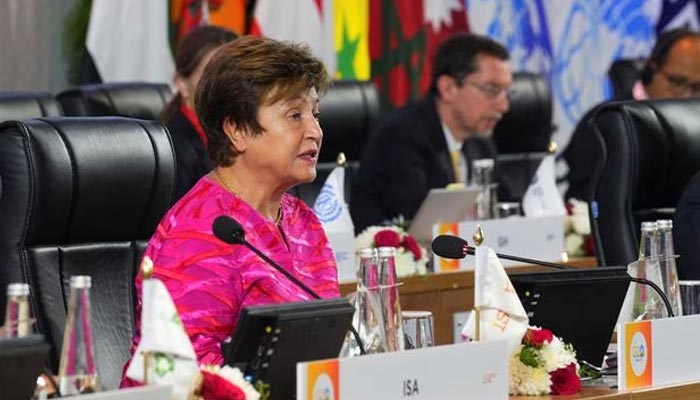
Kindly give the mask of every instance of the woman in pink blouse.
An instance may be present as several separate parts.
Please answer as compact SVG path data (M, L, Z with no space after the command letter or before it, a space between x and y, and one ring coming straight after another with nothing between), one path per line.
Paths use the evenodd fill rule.
M208 64L198 85L195 104L197 113L208 139L208 152L215 169L204 177L167 212L150 241L146 253L155 262L154 277L162 280L170 292L200 363L223 364L220 343L231 336L243 307L261 304L309 300L310 296L243 246L227 245L212 234L212 221L221 214L233 217L243 225L247 240L324 298L339 297L335 260L322 226L311 209L300 200L286 193L292 186L313 180L316 175L316 163L323 135L318 122L319 108L318 94L328 86L328 75L322 63L304 47L262 38L243 37L221 47ZM141 276L136 281L138 296L136 321L140 321L141 298ZM138 323L132 346L132 353L141 338ZM132 382L125 378L121 386L129 386Z

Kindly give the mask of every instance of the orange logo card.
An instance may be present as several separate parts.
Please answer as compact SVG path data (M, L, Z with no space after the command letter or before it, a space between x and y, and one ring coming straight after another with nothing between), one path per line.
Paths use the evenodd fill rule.
M313 362L307 363L307 400L340 400L339 389L339 368L338 359Z
M640 322L630 323L625 325L625 335L626 355L625 359L626 383L626 388L631 389L649 387L653 384L652 369L652 330L651 321L638 321Z
M439 257L439 271L443 272L446 271L455 271L459 270L460 266L460 260L456 259L446 259ZM440 223L438 226L438 235L449 235L458 236L458 223Z

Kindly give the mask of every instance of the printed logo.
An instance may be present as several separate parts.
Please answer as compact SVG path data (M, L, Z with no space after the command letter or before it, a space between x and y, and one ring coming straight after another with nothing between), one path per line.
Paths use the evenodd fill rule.
M325 183L314 204L314 210L321 222L325 224L334 221L341 215L342 209L341 201L337 196L336 192L330 184L326 184Z
M632 370L636 376L641 376L645 371L647 363L648 345L644 336L641 332L635 332L629 345L629 351Z
M327 373L322 373L317 376L314 386L312 390L314 400L335 400L335 395L334 390L333 383L331 379Z

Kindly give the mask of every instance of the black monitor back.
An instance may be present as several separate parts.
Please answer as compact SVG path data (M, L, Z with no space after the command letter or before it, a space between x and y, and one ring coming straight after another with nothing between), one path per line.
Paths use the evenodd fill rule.
M336 299L267 305L244 308L231 344L224 346L225 364L237 367L248 377L254 381L259 379L271 386L271 400L296 398L296 364L300 362L333 358L337 358L351 324L354 308L344 297Z
M0 397L4 400L24 400L31 399L35 391L37 379L42 370L48 356L49 346L41 335L33 335L26 337L14 339L0 340Z
M530 319L530 325L547 328L566 342L571 343L576 351L579 362L584 361L595 366L601 365L611 339L630 281L625 267L607 267L603 268L560 270L535 273L514 273L509 276Z

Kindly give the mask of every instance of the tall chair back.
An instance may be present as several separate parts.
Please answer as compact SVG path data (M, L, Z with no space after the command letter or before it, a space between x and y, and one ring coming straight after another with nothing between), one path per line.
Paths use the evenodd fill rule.
M161 112L173 96L170 88L167 84L159 83L130 82L126 83L111 83L88 85L81 86L59 93L56 97L61 104L66 116L119 116L152 120L157 120Z

